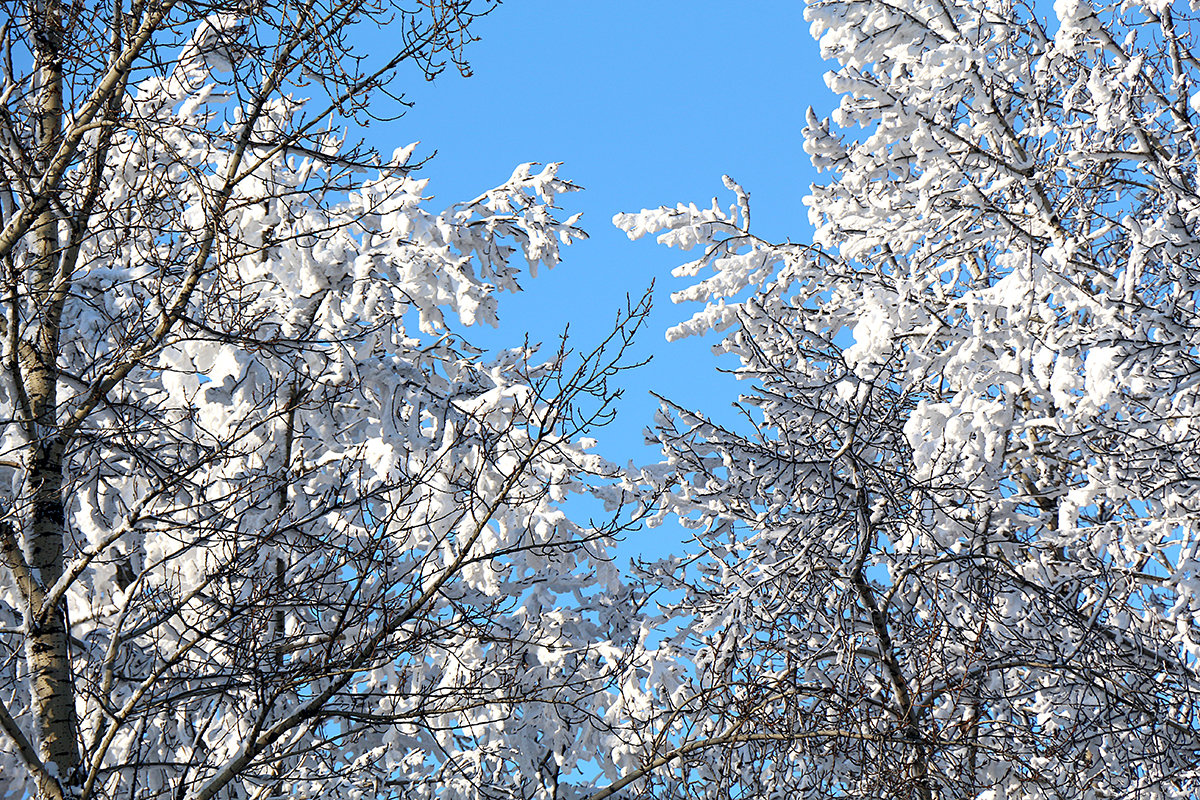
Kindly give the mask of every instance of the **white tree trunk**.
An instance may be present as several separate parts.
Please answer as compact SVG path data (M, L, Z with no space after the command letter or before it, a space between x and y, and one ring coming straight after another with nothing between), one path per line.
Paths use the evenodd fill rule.
M37 221L32 238L32 282L40 315L33 342L23 342L20 348L21 379L26 393L31 435L26 455L27 482L21 506L25 513L25 549L28 560L44 590L52 586L62 576L64 547L63 462L64 445L57 432L58 342L67 275L59 275L60 252L59 219L53 204L49 202ZM75 782L80 764L65 598L52 608L30 607L26 648L39 756L64 786ZM63 108L62 33L61 9L57 0L48 0L41 8L42 35L38 55L38 162L43 169L49 164L61 141ZM43 777L38 788L43 797L62 796L62 788Z

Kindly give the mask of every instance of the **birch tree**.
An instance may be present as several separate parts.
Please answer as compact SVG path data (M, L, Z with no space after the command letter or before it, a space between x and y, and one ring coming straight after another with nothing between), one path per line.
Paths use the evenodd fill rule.
M1200 20L1188 3L1061 0L1050 6L991 0L810 0L806 11L841 103L828 120L809 112L803 148L826 177L805 198L814 232L800 241L768 241L754 233L748 194L729 178L730 207L682 205L617 216L621 228L699 254L674 273L692 280L674 299L706 304L671 337L721 332L716 350L736 359L743 424L720 424L702 411L666 404L658 430L676 514L697 529L694 556L649 566L650 576L685 594L672 611L680 630L663 647L694 666L655 689L661 710L644 727L643 792L656 797L1188 798L1200 791L1200 437L1200 194L1197 189Z
M635 302L601 348L580 354L522 344L487 358L456 332L497 321L497 295L558 260L560 246L584 235L554 204L574 187L551 166L523 165L503 184L468 201L433 210L409 146L382 157L356 145L343 127L379 114L400 67L428 75L463 62L473 20L490 5L466 0L205 3L135 0L96 3L4 2L0 102L0 565L0 795L37 798L550 797L605 742L601 692L625 665L632 613L605 550L614 526L577 525L561 509L566 496L585 489L604 497L611 472L583 435L607 416L623 351L646 309ZM356 25L386 25L394 54L360 54L351 47Z

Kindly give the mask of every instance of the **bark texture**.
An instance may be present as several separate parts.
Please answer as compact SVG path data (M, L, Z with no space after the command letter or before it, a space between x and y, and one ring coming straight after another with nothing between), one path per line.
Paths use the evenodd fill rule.
M27 478L23 500L24 551L44 596L63 574L65 523L63 496L63 467L64 443L58 434L57 406L58 354L63 302L69 277L62 268L59 215L52 200L41 213L32 234L32 288L41 314L32 339L19 345L20 373L27 402L29 440L25 456ZM49 608L31 600L28 606L26 656L30 677L38 755L49 771L39 781L39 792L45 797L63 797L65 787L77 782L80 758L65 597ZM46 171L61 143L63 111L63 39L62 10L57 0L49 0L41 5L37 74L38 86L38 167ZM56 187L45 187L52 196Z

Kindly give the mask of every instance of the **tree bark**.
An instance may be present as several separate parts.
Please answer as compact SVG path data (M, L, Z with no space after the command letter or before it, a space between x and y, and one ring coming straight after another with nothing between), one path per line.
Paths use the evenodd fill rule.
M66 275L58 274L61 251L58 213L52 203L47 203L33 230L28 278L38 320L34 340L22 349L20 364L28 406L30 440L26 454L25 547L29 564L43 588L52 586L63 573L65 519L63 495L63 465L65 444L58 435L57 396L59 340ZM38 754L53 774L39 778L39 794L45 797L63 796L63 787L77 782L80 762L65 597L52 608L30 607L25 652L29 672ZM62 137L63 101L62 45L64 36L60 1L46 0L39 6L37 47L38 167L46 171ZM45 785L56 776L59 786ZM44 191L55 192L57 187L47 186Z

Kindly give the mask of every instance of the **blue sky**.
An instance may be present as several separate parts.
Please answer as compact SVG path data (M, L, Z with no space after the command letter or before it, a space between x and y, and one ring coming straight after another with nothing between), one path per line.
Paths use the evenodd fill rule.
M385 151L419 139L419 154L438 153L423 171L432 193L446 203L467 199L505 180L519 162L564 161L561 174L587 190L561 199L567 211L581 211L590 239L568 248L562 266L525 283L525 293L501 299L499 335L469 338L500 346L518 344L527 329L534 340L552 341L567 322L578 345L594 343L610 326L627 293L638 295L656 278L655 311L641 339L639 354L654 356L652 364L628 376L617 422L599 433L600 451L613 461L656 461L657 452L640 444L658 402L647 393L652 389L682 404L721 416L737 396L737 383L717 373L709 342L691 339L667 345L662 333L695 310L670 304L671 270L683 257L650 241L631 242L610 223L614 213L685 201L707 204L715 194L725 206L731 201L720 180L726 172L750 190L754 224L760 236L804 239L809 231L803 197L817 177L802 149L801 129L808 105L826 115L836 101L821 80L825 71L798 0L754 0L742 4L707 0L509 0L476 26L480 39L466 51L475 74L466 80L450 69L432 83L414 80L400 87L415 106L397 121L372 124L367 141ZM680 529L666 528L632 538L622 552L650 556L677 549Z

